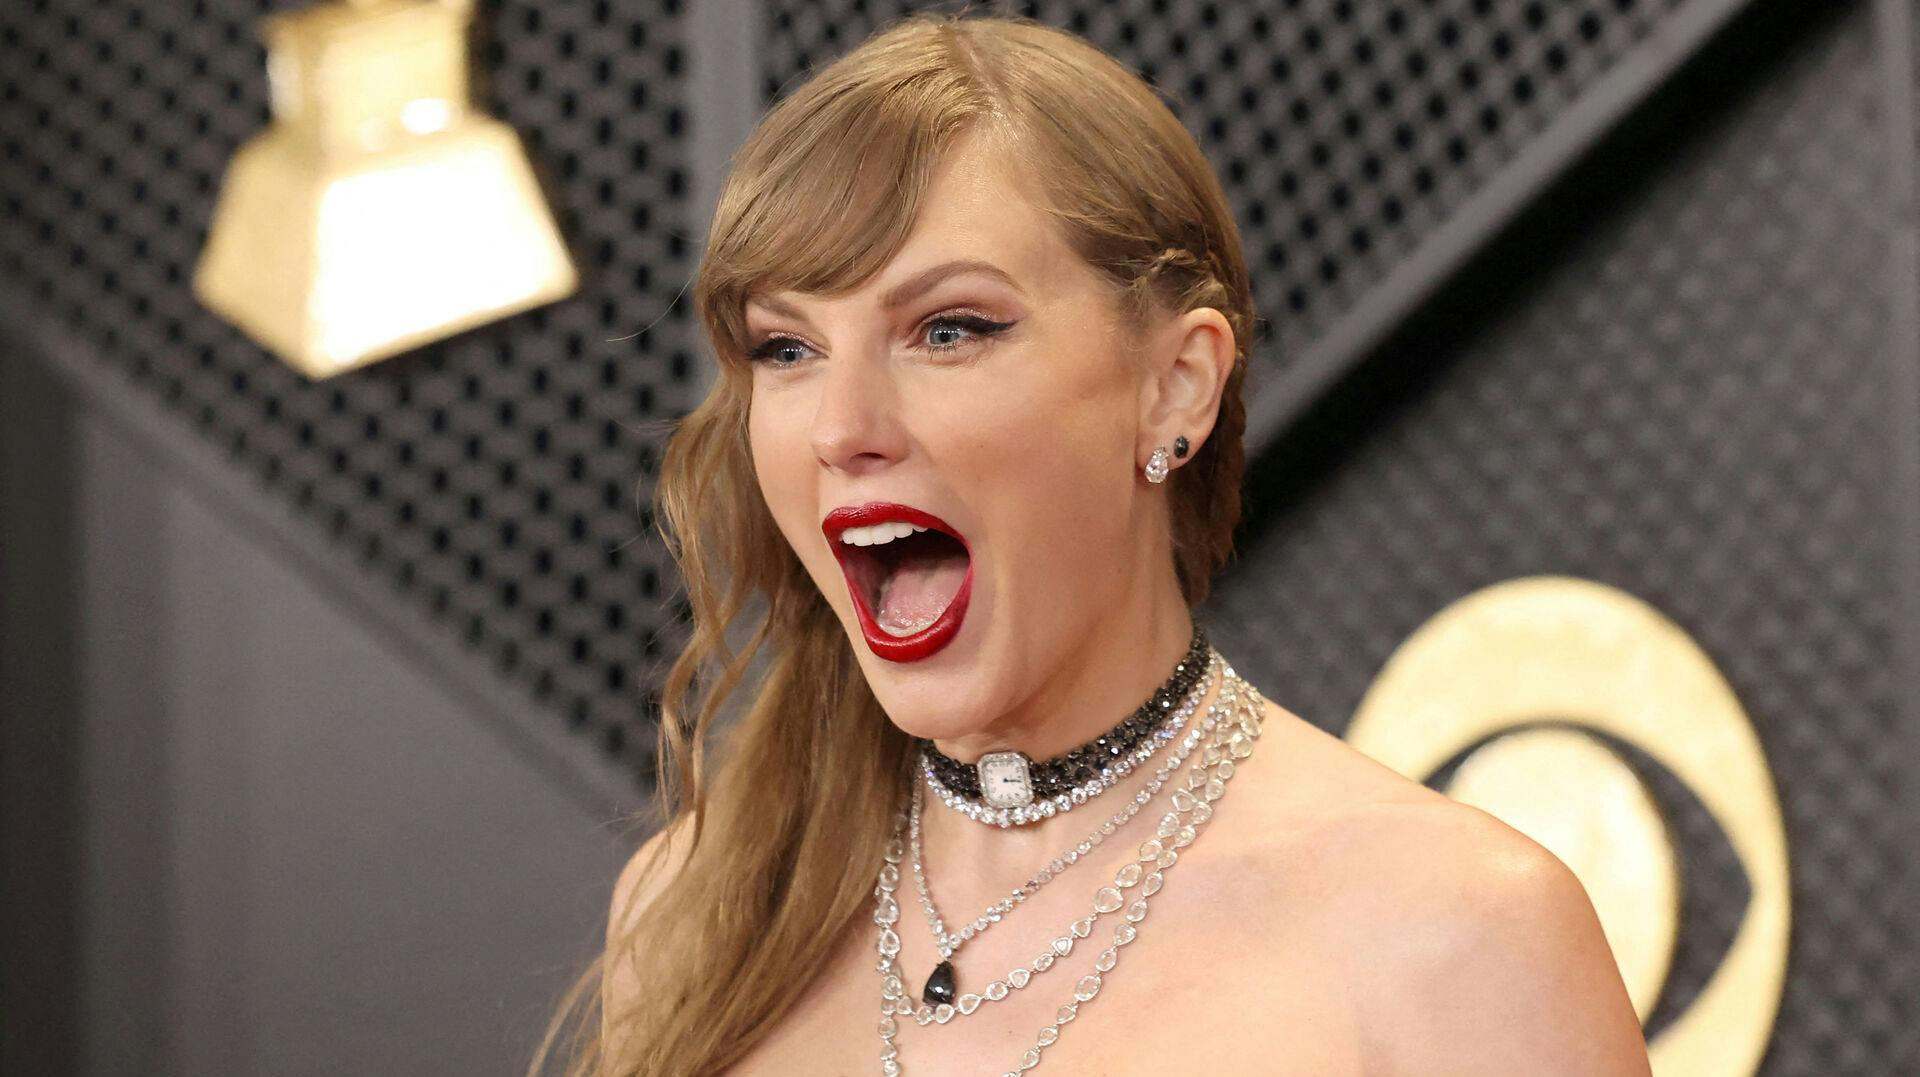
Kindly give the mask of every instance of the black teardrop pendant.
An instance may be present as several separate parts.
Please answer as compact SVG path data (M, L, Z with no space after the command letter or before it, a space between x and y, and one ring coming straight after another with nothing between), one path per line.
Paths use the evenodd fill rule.
M931 972L923 991L923 999L930 1005L952 1004L956 996L955 972L951 960L944 960Z

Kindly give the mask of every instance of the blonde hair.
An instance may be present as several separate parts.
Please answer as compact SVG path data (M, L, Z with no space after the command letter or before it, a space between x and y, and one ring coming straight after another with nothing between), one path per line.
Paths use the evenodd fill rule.
M1219 181L1191 135L1140 76L1080 38L1025 18L916 15L878 33L777 103L738 152L716 209L693 297L720 369L709 396L678 424L665 450L654 499L663 537L681 567L692 618L691 640L669 669L662 695L659 804L685 857L636 916L615 911L606 948L566 994L529 1071L539 1073L569 1012L579 1011L567 1074L711 1074L738 1060L783 1017L866 908L897 796L908 774L910 740L889 721L865 682L845 631L775 525L758 489L746 434L750 383L743 309L749 291L784 290L832 294L856 287L888 263L905 241L937 164L960 135L980 130L1018 149L1069 245L1114 288L1116 316L1135 321L1205 306L1220 310L1235 332L1237 353L1212 434L1168 482L1174 567L1188 605L1197 605L1231 550L1244 463L1242 383L1256 322L1239 236ZM765 665L709 766L717 720L763 648ZM634 968L641 988L620 1013L603 1009L613 962ZM741 652L730 649L725 631L749 607L757 620ZM660 842L646 876L660 873Z

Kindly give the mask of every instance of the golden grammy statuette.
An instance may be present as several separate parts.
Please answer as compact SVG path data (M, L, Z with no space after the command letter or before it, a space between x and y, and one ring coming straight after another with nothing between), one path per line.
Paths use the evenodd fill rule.
M566 296L579 280L516 134L499 121L475 112L469 101L466 33L470 15L466 0L355 0L270 16L264 22L273 123L238 149L226 172L193 288L199 300L313 379L329 376Z

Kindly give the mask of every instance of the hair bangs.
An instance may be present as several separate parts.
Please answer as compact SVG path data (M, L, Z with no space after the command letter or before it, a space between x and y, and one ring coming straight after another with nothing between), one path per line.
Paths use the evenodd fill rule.
M858 288L890 262L910 236L924 194L943 159L962 136L996 111L979 86L954 67L953 58L929 54L925 66L890 80L854 80L845 85L810 84L774 108L753 141L739 155L714 216L714 230L696 282L696 300L724 368L743 368L748 347L744 308L751 296L786 291L832 296Z

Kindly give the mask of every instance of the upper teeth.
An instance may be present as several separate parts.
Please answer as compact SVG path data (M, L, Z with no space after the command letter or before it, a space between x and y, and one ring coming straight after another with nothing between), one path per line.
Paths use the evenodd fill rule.
M916 532L926 531L928 528L903 522L885 522L865 527L852 527L841 532L840 539L843 543L864 546L888 543Z

